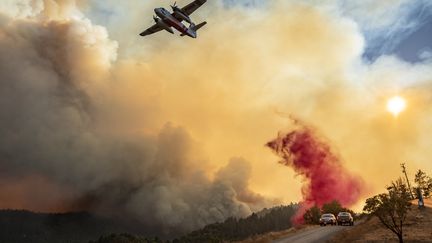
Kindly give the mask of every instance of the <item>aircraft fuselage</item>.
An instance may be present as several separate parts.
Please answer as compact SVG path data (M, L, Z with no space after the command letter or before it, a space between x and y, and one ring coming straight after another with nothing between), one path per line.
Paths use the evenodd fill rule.
M168 11L164 8L158 8L154 9L155 14L165 23L168 25L173 27L183 34L189 36L193 38L196 38L197 36L196 32L191 28L186 27L182 22L178 20Z

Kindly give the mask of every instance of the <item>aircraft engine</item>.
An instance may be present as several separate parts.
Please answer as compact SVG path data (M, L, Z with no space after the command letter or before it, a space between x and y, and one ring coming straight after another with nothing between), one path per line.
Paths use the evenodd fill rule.
M171 6L174 12L180 19L189 23L192 23L191 20L188 15L187 15L177 7L175 6Z
M161 19L156 17L157 16L154 16L154 20L158 26L159 26L172 34L174 34L174 32L172 28L168 25Z

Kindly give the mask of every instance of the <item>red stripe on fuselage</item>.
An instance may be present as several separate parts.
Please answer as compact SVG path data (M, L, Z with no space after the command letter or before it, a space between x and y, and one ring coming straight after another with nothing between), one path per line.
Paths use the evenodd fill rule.
M170 26L173 27L180 32L185 35L187 35L195 38L195 36L191 34L189 30L182 22L177 19L169 12L166 9L162 8L156 8L155 11L156 15L161 18L162 22L163 21Z
M187 33L188 28L171 15L169 16L165 16L165 19L162 20L164 21L179 31L184 34L188 34Z

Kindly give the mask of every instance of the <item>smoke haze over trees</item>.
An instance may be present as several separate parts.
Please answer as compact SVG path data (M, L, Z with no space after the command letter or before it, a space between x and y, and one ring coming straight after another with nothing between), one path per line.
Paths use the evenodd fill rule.
M0 211L0 242L29 243L27 242L38 243L78 243L91 241L97 243L116 243L120 242L131 243L137 243L166 242L166 240L154 234L158 232L146 232L138 222L132 222L132 225L118 219L108 218L90 214L83 212L79 213L53 214L34 213L26 211ZM297 203L284 206L279 206L266 209L243 218L237 218L231 217L223 221L216 223L207 225L201 229L189 233L170 242L216 242L238 240L244 239L254 235L266 233L272 231L278 231L290 228L292 225L290 218L294 215L298 208Z

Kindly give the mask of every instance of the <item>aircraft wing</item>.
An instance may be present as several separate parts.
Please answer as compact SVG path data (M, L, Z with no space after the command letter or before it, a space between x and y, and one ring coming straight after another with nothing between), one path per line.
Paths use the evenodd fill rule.
M195 0L195 1L189 4L181 9L186 15L190 15L205 3L206 3L207 0Z
M145 36L150 35L152 34L160 31L164 29L160 27L160 26L156 24L152 26L146 30L141 33L140 32L140 36Z

